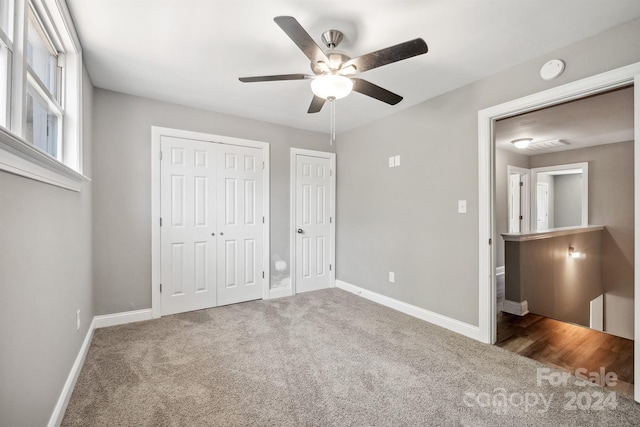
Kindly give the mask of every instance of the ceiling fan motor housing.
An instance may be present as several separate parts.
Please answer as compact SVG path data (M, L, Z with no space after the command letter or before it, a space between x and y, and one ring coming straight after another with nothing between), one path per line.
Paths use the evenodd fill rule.
M311 68L315 75L319 75L327 72L334 71L340 69L341 65L345 63L351 59L346 53L336 50L332 50L324 53L329 61L328 65L323 63L325 62L321 61L318 63L311 63Z

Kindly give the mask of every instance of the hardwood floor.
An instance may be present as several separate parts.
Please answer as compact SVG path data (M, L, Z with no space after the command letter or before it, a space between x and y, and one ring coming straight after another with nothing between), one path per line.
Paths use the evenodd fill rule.
M585 368L589 372L600 372L600 368L604 367L606 372L614 372L618 378L618 384L609 388L623 394L633 397L633 341L580 326L559 321L530 313L522 317L501 312L498 316L497 341L496 345L560 370L574 373L579 368Z

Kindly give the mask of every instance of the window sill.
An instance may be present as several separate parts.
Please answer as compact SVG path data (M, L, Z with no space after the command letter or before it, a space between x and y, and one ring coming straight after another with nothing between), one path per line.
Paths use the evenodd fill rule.
M83 183L91 180L62 163L30 145L20 138L15 136L5 129L0 126L0 170L70 190L79 192Z

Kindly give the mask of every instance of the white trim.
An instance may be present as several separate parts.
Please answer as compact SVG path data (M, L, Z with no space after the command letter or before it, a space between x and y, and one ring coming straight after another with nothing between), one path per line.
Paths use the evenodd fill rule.
M139 310L105 315L95 316L90 325L82 345L78 353L63 387L57 402L47 425L49 427L56 427L60 425L64 417L66 410L90 347L95 330L101 328L142 321L148 320L152 319L152 309L143 309Z
M82 345L75 360L55 406L52 414L47 425L49 427L55 427L60 425L63 419L69 402L74 388L82 368L90 347L95 327L95 317L90 325Z
M149 320L153 318L151 309L143 309L139 310L96 316L94 318L94 322L95 329L114 326L131 323Z
M503 311L514 315L523 316L529 313L528 306L528 301L517 302L508 300L504 301L502 312Z
M489 239L495 239L494 230L494 205L495 199L493 191L495 151L494 146L494 124L496 120L568 101L631 84L635 84L634 113L635 132L634 155L634 199L635 213L640 212L640 62L639 62L547 90L485 109L478 112L478 170L479 184L478 188L479 206L479 340L488 343L496 343L495 278L493 274L495 259L495 245L488 245ZM634 371L636 378L640 378L640 298L635 298ZM640 215L635 214L634 247L635 266L640 265ZM634 274L635 295L640 295L640 274ZM635 400L640 402L640 381L636 381L634 388Z
M348 283L340 280L336 280L336 287L355 294L403 313L420 319L463 335L473 339L479 340L479 328L475 326L457 320L395 299Z
M166 136L242 146L261 149L264 163L263 174L263 213L264 217L263 234L263 266L265 277L263 283L263 299L270 298L269 290L270 286L270 178L270 146L268 142L257 141L177 129L152 126L151 131L151 250L151 266L152 318L161 318L161 305L160 282L161 278L160 237L160 216L161 212L160 199L160 157L161 137Z
M296 212L296 199L295 195L296 191L296 156L299 155L329 159L331 172L330 181L330 187L331 197L329 198L330 204L330 216L332 220L330 224L330 257L329 262L331 266L330 281L329 287L336 287L336 258L335 254L336 230L336 153L296 148L291 148L290 151L290 288L284 288L289 290L289 295L294 295L296 292L296 274L295 265L296 243Z
M17 137L0 128L0 169L10 173L77 192L81 190L82 182L89 182L90 179L75 171L64 164L49 156Z
M635 211L634 228L634 315L635 322L634 327L634 379L634 399L638 402L640 402L640 369L640 297L640 275L637 271L637 268L640 264L640 71L635 75L634 82L634 117L635 129L634 134L635 138L634 147L634 207Z

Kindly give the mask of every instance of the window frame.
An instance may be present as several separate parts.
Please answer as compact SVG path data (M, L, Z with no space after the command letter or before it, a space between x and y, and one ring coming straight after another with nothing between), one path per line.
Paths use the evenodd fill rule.
M13 5L14 9L12 61L8 97L8 127L0 126L0 169L12 173L79 192L82 184L91 180L83 175L82 158L82 79L83 75L81 46L65 0L15 0ZM39 78L27 64L27 39L28 21L31 9L45 31L53 47L59 52L57 66L63 69L57 71L58 96L52 100L45 97L62 111L62 119L58 124L58 158L53 157L26 141L26 121L27 91L30 86L37 91L40 83Z
M5 48L7 49L7 58L6 69L2 72L6 73L7 78L5 90L6 96L4 105L0 105L0 115L5 116L0 123L0 127L8 126L11 119L10 113L11 99L11 84L12 78L14 43L13 45L15 22L9 17L15 16L14 12L15 8L15 0L6 0L6 13L8 18L6 31L0 26L0 49Z

